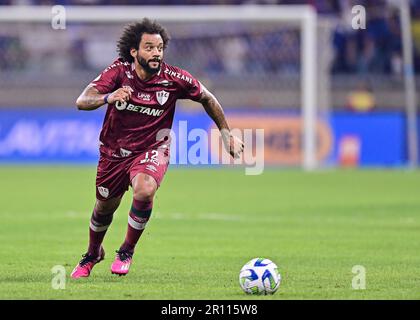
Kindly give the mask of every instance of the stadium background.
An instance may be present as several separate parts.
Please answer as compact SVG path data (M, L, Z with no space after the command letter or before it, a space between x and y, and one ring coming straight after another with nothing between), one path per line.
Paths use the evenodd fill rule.
M318 137L318 157L323 168L351 167L356 170L329 170L310 175L300 171L302 125L299 121L301 94L300 34L296 28L288 26L260 31L229 22L192 28L177 28L168 24L172 39L166 54L167 61L186 69L206 84L220 100L232 125L242 120L251 128L265 128L266 168L262 176L251 178L236 170L190 170L193 166L170 170L159 195L153 221L144 237L143 261L121 288L106 272L106 266L98 266L96 282L69 285L65 294L50 288L52 265L60 264L70 271L84 247L87 236L87 223L94 197L94 168L98 155L97 147L104 111L82 112L75 110L75 100L85 86L116 58L115 43L123 24L69 24L66 29L50 32L51 25L0 23L0 149L2 261L11 268L2 275L0 298L42 299L47 298L144 298L231 299L244 298L238 290L236 278L241 265L254 256L266 255L279 263L285 282L276 298L418 298L418 234L419 222L418 171L406 171L408 160L402 40L398 10L388 1L317 0L299 1L180 1L58 1L0 0L0 11L8 6L69 5L153 5L170 6L185 5L310 4L317 9L319 35L318 104L322 129ZM188 129L199 128L210 129L213 125L199 105L182 101L178 105L174 130L179 120L188 120ZM412 22L414 64L418 94L420 69L420 1L410 1ZM365 263L372 271L369 285L373 290L362 293L351 291L351 265ZM129 203L128 196L105 243L117 246L123 234ZM354 4L363 4L367 10L367 30L354 30L349 27L349 12ZM28 248L30 261L9 259L19 244ZM196 264L184 264L192 258Z
M353 1L279 1L280 4L312 3L319 13L318 60L318 108L327 115L324 131L319 137L323 150L318 150L318 157L324 165L336 165L404 166L408 163L401 31L398 10L384 1L354 1L367 5L367 30L352 30L349 18ZM96 133L101 125L103 113L86 114L75 111L74 102L81 89L116 58L115 43L123 24L97 24L84 27L79 24L68 24L66 30L51 32L51 26L34 24L32 28L3 23L0 35L0 86L2 122L0 133L0 162L24 161L59 162L63 160L94 163L97 156ZM282 165L299 165L300 141L300 127L293 125L274 128L265 124L265 120L274 117L281 118L284 112L299 112L301 103L300 72L300 34L298 29L289 26L260 33L256 28L245 29L236 23L223 23L188 29L172 28L172 42L166 54L167 60L188 70L216 93L228 113L235 117L247 117L250 127L266 128L266 148L278 157L267 156L267 163ZM420 68L420 6L418 1L411 1L415 69L417 75ZM191 128L210 125L196 107L180 103L175 124L187 116ZM113 1L69 1L62 4L113 5ZM145 2L140 3L169 5L188 4L181 1ZM23 0L22 4L50 5L56 2ZM249 4L241 1L222 1L217 4ZM79 125L83 126L88 135L81 139ZM211 4L211 1L191 1L191 4ZM17 2L3 1L3 5L21 4ZM255 114L264 113L261 120L255 120ZM117 4L135 4L128 1ZM23 86L26 94L19 93Z

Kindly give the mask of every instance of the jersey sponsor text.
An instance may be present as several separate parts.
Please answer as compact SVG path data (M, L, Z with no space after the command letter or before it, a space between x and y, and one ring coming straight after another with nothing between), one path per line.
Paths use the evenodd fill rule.
M139 106L131 104L132 103L127 104L127 102L120 103L122 102L118 101L115 103L116 109L121 111L124 110L136 112L143 114L146 114L152 116L157 116L155 117L161 116L164 111L165 110L161 110L144 106Z

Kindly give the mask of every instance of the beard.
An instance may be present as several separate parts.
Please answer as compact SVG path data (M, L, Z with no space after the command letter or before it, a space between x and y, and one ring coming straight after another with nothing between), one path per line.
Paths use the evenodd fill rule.
M155 59L155 58L147 60L147 61L139 55L137 55L137 59L138 63L142 66L145 71L150 74L154 74L158 72L160 70L161 64L161 60L159 59ZM152 68L149 64L151 62L158 62L158 66L156 68Z

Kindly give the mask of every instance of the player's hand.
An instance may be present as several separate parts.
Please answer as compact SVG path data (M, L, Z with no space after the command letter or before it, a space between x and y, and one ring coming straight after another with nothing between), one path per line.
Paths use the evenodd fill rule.
M244 144L242 140L228 132L229 131L223 131L222 134L223 141L226 149L229 153L234 159L238 159L242 153L244 149Z
M122 103L128 101L131 97L131 95L133 91L134 90L129 87L124 87L118 89L108 96L107 100L109 104L114 103L118 101Z

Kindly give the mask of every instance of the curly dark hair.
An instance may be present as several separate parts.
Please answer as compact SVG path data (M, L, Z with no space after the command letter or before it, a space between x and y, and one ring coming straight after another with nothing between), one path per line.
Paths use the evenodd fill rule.
M134 58L131 56L130 52L131 48L138 49L141 38L144 33L151 34L160 34L163 40L163 48L166 49L170 39L170 37L166 29L158 23L147 18L144 18L141 22L137 22L129 24L125 27L121 36L117 43L117 50L120 58L125 61L130 63L134 62Z

